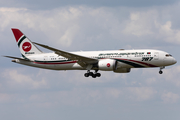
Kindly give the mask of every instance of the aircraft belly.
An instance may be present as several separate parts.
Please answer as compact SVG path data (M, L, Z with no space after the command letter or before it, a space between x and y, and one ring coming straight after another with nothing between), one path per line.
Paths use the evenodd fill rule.
M25 65L34 67L47 69L56 70L83 70L83 68L79 65L77 63L73 63L61 64L48 64L44 62L42 63L41 61L41 63L29 61L28 63L28 61L26 62L27 61L16 60L16 64L17 63Z
M54 65L54 68L58 70L82 70L83 69L79 64L75 63L70 63L68 64L62 64Z

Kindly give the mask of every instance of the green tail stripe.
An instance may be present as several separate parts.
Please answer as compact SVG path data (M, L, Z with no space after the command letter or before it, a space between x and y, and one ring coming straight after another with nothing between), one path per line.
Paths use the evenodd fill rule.
M21 54L23 58L29 60L29 59L22 54Z
M130 65L136 68L143 68L144 66L138 64L128 61L123 60L115 59L116 60Z
M26 37L27 36L24 36L19 40L18 45L19 48L21 43Z

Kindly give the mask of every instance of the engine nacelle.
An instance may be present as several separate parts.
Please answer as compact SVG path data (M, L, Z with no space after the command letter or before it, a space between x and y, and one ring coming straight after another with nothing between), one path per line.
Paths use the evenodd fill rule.
M99 70L106 71L111 71L115 70L117 65L117 61L116 60L108 59L102 59L104 60L100 60L98 63L98 66Z
M102 59L104 60L100 60L98 63L98 66L99 70L106 71L114 71L116 73L129 73L131 70L131 68L122 68L121 63L118 62L118 61L111 59Z
M116 73L129 73L131 70L131 68L118 68L113 71Z

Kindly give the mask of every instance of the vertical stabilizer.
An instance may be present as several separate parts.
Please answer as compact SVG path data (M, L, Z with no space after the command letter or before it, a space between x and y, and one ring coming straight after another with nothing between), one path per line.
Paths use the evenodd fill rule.
M36 54L38 54L43 53L27 38L19 29L13 28L12 27L12 31L16 40L16 41L21 53L24 57Z

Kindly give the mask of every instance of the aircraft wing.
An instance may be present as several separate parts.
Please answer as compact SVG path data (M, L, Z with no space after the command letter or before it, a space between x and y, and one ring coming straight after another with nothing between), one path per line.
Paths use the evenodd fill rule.
M29 61L31 60L21 58L9 56L3 56L9 58L18 59L24 61Z
M64 57L69 59L72 60L77 60L77 63L81 66L85 68L86 67L89 65L91 65L98 62L98 59L89 58L89 57L82 56L75 54L71 53L56 49L56 48L49 47L49 46L33 42L35 44L50 50L55 52L57 54Z

